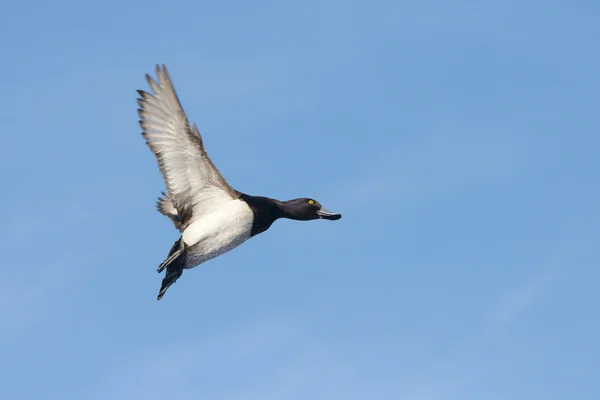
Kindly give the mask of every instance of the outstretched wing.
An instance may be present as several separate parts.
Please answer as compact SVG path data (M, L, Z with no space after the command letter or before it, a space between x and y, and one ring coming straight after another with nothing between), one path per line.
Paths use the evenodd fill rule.
M166 67L157 65L156 70L158 82L148 75L146 77L153 94L140 90L138 99L140 123L147 144L156 157L172 204L181 220L180 230L184 230L193 221L214 210L224 203L239 197L239 193L229 186L213 163L204 148L202 139L196 125L191 127L179 101Z

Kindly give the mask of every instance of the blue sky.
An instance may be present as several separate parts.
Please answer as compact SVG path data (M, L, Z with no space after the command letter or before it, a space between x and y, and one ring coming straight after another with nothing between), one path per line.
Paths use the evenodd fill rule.
M0 293L0 399L211 399L552 400L600 398L598 337L600 201L599 173L600 7L599 2L497 1L348 2L338 1L278 2L86 2L62 1L6 4L0 16L1 74L3 81L0 170L5 193L0 200L3 289ZM156 197L164 187L155 160L139 134L135 89L147 89L144 77L159 62L168 66L186 112L199 126L209 153L232 186L246 193L280 198L313 197L345 217L337 222L277 221L269 231L229 253L185 274L160 302L155 301L161 278L155 271L178 236L169 221L154 210Z

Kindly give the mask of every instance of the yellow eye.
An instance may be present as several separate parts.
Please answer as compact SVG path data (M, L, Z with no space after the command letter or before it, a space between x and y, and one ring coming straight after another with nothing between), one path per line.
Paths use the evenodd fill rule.
M310 205L314 204L314 200L309 200L309 204L312 204Z

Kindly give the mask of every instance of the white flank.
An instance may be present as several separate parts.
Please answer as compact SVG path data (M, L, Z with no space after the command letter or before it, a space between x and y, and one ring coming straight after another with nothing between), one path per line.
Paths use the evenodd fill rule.
M253 220L253 213L247 204L241 200L237 199L228 201L212 212L204 215L199 219L195 221L181 234L184 242L188 248L193 247L193 250L188 254L185 268L192 268L200 263L204 262L231 250L250 238Z

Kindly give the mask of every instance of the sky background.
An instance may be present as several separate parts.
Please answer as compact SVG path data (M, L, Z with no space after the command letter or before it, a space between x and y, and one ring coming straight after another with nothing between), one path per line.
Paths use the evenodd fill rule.
M7 2L0 13L1 143L0 253L3 283L0 293L0 399L118 400L129 399L317 400L321 399L436 400L599 400L600 353L599 184L600 3L596 1L281 1L224 2L60 1ZM160 302L155 301L162 277L154 271L179 235L168 219L155 212L155 200L164 186L155 160L139 133L135 89L147 89L144 73L154 73L154 63L166 63L189 119L198 123L209 153L231 185L240 191L283 199L314 197L327 208L343 213L341 221L277 221L269 231L224 255L184 274Z

